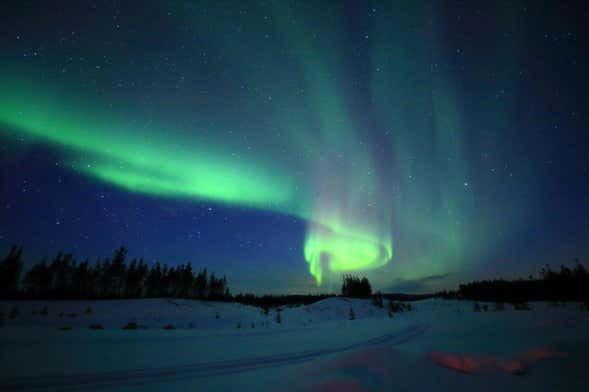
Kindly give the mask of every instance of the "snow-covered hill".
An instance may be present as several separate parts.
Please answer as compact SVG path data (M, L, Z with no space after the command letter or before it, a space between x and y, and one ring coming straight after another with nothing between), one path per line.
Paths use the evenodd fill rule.
M377 308L368 300L334 297L306 306L271 308L266 315L261 308L242 304L180 299L103 300L98 301L0 301L0 313L4 313L6 317L14 307L18 310L18 316L13 320L4 321L7 326L30 326L64 328L87 328L91 325L100 325L106 329L118 329L131 322L137 323L139 329L156 329L171 325L176 329L213 329L244 328L268 328L286 326L305 326L326 321L348 320L351 309L356 319L389 317L386 308ZM280 313L280 323L277 322L277 313Z
M0 390L103 390L318 391L461 390L584 391L589 384L589 312L580 310L579 304L555 307L545 303L531 303L531 311L516 311L509 305L502 311L491 311L495 304L489 304L489 312L474 312L473 302L431 299L413 303L415 311L390 315L387 310L373 306L371 301L334 297L306 306L283 308L279 311L281 323L277 322L277 309L271 309L268 315L256 307L229 303L160 299L105 301L1 301L0 311L7 315L16 305L19 313L14 320L5 320L0 330ZM138 330L122 330L127 323L137 323ZM89 325L102 325L103 330L90 329ZM349 320L352 308L355 320ZM173 325L174 330L162 328Z

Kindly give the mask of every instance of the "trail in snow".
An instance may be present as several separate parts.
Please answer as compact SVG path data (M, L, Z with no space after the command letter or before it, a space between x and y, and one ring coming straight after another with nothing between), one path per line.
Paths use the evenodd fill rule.
M384 335L341 347L328 349L279 354L225 361L168 367L150 368L104 372L38 377L28 377L5 380L0 386L0 390L21 391L59 391L82 390L104 390L109 388L138 386L223 375L245 372L266 368L298 364L316 359L320 357L377 345L399 345L422 334L429 329L429 324L419 322L399 332Z

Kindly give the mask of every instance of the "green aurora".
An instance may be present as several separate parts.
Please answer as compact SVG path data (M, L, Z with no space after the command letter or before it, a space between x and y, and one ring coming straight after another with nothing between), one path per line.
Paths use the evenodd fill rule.
M130 191L158 196L211 200L223 203L277 211L298 216L310 221L304 254L319 285L325 268L335 272L369 269L384 265L392 258L391 239L382 233L390 223L375 214L367 219L362 203L366 202L367 192L356 192L349 186L350 179L358 187L374 185L362 179L361 173L356 170L358 178L348 177L329 182L337 168L325 167L324 158L312 163L320 173L310 183L318 183L318 189L307 189L298 196L296 189L305 185L295 183L287 171L273 170L271 163L253 159L240 159L223 150L223 146L202 146L195 142L179 143L180 137L168 137L180 134L161 127L164 131L137 132L113 118L98 118L92 113L68 109L75 106L75 102L42 95L49 88L31 88L30 83L6 81L5 85L11 85L10 93L0 99L0 116L2 123L18 137L25 135L33 140L61 147L65 165L81 173L115 185ZM75 158L81 153L84 159ZM346 198L338 197L346 192Z
M347 271L373 271L376 283L387 279L377 272L390 265L395 277L403 280L450 273L493 241L475 245L473 239L496 230L495 210L479 211L471 191L472 177L463 146L467 126L463 109L469 97L463 96L451 72L432 73L430 64L442 63L445 55L434 50L443 33L435 24L436 16L430 6L408 3L379 7L379 13L370 18L367 35L373 37L370 55L353 66L365 69L361 89L345 84L350 71L341 65L356 57L345 31L350 17L336 7L306 10L312 4L296 7L279 2L259 10L273 17L263 28L253 15L240 18L243 44L236 46L232 35L219 33L235 25L220 6L205 15L179 11L183 23L191 23L214 62L222 63L219 85L230 93L220 102L207 94L181 90L170 104L170 89L145 89L157 104L144 104L136 97L116 98L117 73L129 73L133 66L116 61L94 80L106 86L101 94L93 94L83 87L82 76L40 77L33 68L1 65L0 118L6 136L57 147L64 164L79 173L133 192L161 197L202 200L285 213L308 221L303 254L319 286L328 275L338 276ZM508 104L490 104L487 117L508 123ZM271 43L249 46L263 31L273 31ZM505 211L514 221L519 217L512 203ZM198 86L202 69L187 75ZM474 221L474 211L488 218L485 225ZM160 74L154 70L142 78L156 80ZM209 19L220 21L212 28L205 28ZM361 98L371 102L369 108L357 104ZM168 74L158 84L171 85Z

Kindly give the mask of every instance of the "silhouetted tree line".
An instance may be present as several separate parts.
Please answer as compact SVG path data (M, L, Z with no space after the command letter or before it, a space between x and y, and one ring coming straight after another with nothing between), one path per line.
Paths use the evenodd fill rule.
M334 294L318 294L296 295L267 295L259 296L249 293L243 294L241 293L233 297L233 301L249 305L260 307L266 310L272 307L287 306L296 306L307 305L335 296Z
M392 294L382 294L382 298L394 301L418 301L431 298L444 296L440 293L417 294L415 294L390 293Z
M370 298L372 293L372 289L370 283L366 277L360 278L349 274L343 275L343 282L341 292L343 297L362 298Z
M76 299L101 299L167 297L222 300L231 297L226 279L216 277L214 273L208 274L206 268L198 272L193 271L190 262L173 268L156 263L150 267L141 259L132 259L130 263L126 263L127 251L123 246L116 250L113 257L104 259L92 264L87 260L79 262L70 254L64 254L61 250L51 262L43 261L32 266L25 274L21 284L20 278L23 267L22 256L22 247L14 246L0 264L0 298Z
M542 269L539 278L520 279L508 281L500 279L494 280L477 281L459 286L458 296L465 299L484 301L519 302L544 300L549 301L589 301L589 274L584 266L576 260L573 268L562 265L559 271L552 271L548 264Z
M460 294L458 290L445 290L434 293L430 296L433 297L445 299L458 299L460 298Z
M19 279L23 268L22 257L22 247L13 246L8 254L0 264L0 298L13 298L17 296L19 291Z

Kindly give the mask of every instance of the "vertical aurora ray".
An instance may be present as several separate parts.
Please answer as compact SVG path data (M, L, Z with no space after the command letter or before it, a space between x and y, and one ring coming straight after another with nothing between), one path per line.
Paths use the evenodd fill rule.
M391 215L385 199L390 192L380 181L380 173L377 169L369 147L363 139L362 128L353 116L354 112L344 98L341 85L335 82L332 73L348 54L329 50L321 45L339 43L343 40L343 17L336 13L318 13L316 17L332 28L328 31L320 31L327 37L322 44L313 39L312 21L298 22L304 19L291 7L278 2L273 10L279 25L283 27L281 34L286 46L301 54L297 57L308 91L309 106L314 108L316 149L314 156L307 163L312 174L310 193L312 197L308 227L304 247L304 254L310 271L319 286L327 273L368 270L383 266L392 259ZM317 55L320 53L331 53L331 55Z
M394 186L391 205L395 232L399 245L393 274L400 280L420 279L424 276L443 276L472 266L484 247L492 247L493 232L500 230L514 230L518 225L516 218L524 211L505 210L499 213L509 217L510 223L506 225L490 212L482 210L475 197L476 181L466 149L468 133L476 134L481 120L467 113L468 99L454 70L448 68L447 44L439 10L432 4L404 1L379 6L380 14L375 17L372 33L376 38L372 50L372 95L379 123L387 132L392 159L391 164ZM487 122L495 127L506 126L509 120L505 117L510 107L507 102L492 102L486 109ZM495 48L497 59L514 57L515 47ZM495 69L506 68L497 63ZM487 140L476 140L482 144ZM511 21L508 14L504 19ZM474 124L469 117L475 118Z

